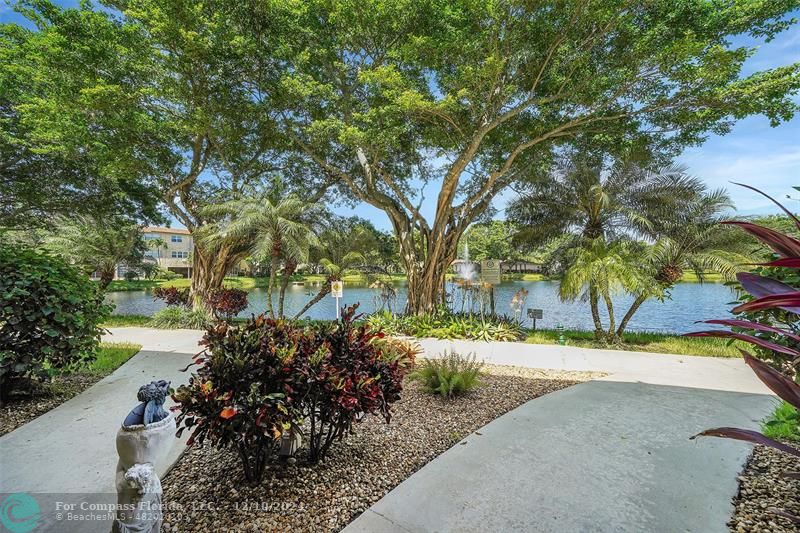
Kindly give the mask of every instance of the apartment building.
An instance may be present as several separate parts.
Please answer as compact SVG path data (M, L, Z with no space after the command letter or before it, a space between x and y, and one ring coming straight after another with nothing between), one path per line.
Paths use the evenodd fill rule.
M146 257L154 261L161 267L187 277L191 276L191 254L193 247L193 240L188 230L179 228L146 227L142 229L144 240L151 245L145 253ZM152 241L157 241L154 246Z

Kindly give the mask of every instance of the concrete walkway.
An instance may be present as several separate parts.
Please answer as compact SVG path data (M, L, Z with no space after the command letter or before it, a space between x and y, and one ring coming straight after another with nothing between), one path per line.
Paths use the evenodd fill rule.
M726 532L738 486L737 478L752 448L744 443L712 438L690 441L688 437L708 427L733 426L758 429L760 420L771 412L777 402L741 360L678 356L511 343L424 340L420 341L429 357L451 347L462 352L472 351L487 362L530 367L611 372L602 380L581 384L530 401L480 429L412 475L347 527L345 532L357 532L570 531Z
M768 414L775 402L741 360L651 354L512 343L422 340L426 355L433 357L446 348L475 353L487 362L538 368L603 371L611 374L602 380L571 387L527 403L482 428L411 476L349 526L347 531L476 531L480 530L583 531L724 531L737 485L736 479L750 448L742 443L713 439L692 442L687 437L705 428L724 424L756 428L760 419ZM190 376L180 371L197 351L202 332L193 330L164 331L147 328L112 328L103 341L142 343L142 351L109 376L80 395L0 439L0 493L27 492L48 500L42 507L45 530L74 532L76 523L56 519L49 500L114 502L115 434L122 419L134 404L138 386L153 379L169 379L175 387ZM80 524L80 531L107 531L110 523L102 518ZM159 469L162 473L184 449L178 442Z
M47 413L0 438L0 500L8 493L23 492L31 493L38 500L43 516L37 531L109 531L112 523L107 517L97 516L87 521L67 521L66 513L57 517L56 502L74 503L85 502L104 504L116 502L115 473L117 458L115 443L116 432L125 416L137 403L136 394L140 386L155 379L171 380L173 387L185 382L190 375L180 371L191 362L191 355L197 352L198 332L188 331L171 332L150 330L138 332L127 332L124 339L112 335L104 337L105 341L129 341L143 344L145 348L114 372L82 393ZM162 474L175 462L184 449L183 442L189 436L184 434L183 441L175 443L165 460L156 469Z

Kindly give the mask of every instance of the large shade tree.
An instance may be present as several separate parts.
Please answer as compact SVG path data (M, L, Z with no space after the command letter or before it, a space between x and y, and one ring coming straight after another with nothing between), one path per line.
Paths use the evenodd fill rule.
M470 224L489 208L494 198L521 177L547 167L555 151L581 136L610 151L646 145L671 150L702 141L707 132L725 133L735 119L762 112L775 124L792 117L798 106L790 99L800 84L797 64L742 76L742 65L755 49L731 45L731 36L745 34L757 40L769 39L792 23L784 18L795 3L791 1L672 2L667 0L642 3L579 0L478 2L316 0L297 6L302 29L291 34L291 68L286 68L281 85L287 97L281 125L296 147L328 174L340 180L355 198L385 211L397 236L409 283L409 311L423 313L443 302L445 271L455 257L459 238ZM255 2L246 19L252 35L268 39L269 11ZM423 191L433 191L434 216L423 214Z
M39 11L25 8L37 28L31 29L13 24L0 24L0 227L15 228L52 227L60 216L78 214L105 217L122 214L142 219L160 220L157 191L153 177L142 165L114 165L115 154L133 140L127 136L106 136L107 129L97 128L99 115L109 123L137 124L137 112L124 104L136 92L131 83L140 73L130 55L117 55L117 51L132 47L136 37L128 32L122 32L104 15L91 12L62 11L46 3L38 3ZM91 27L93 41L85 46L72 46L71 42ZM69 108L91 103L95 115L71 113ZM101 63L106 82L97 84L95 67ZM152 147L142 146L141 152L152 156ZM87 85L94 85L93 92L82 92ZM71 106L62 108L60 101L69 101ZM114 103L123 104L113 109Z
M76 9L61 9L44 0L23 4L21 9L37 26L33 31L12 25L4 29L15 37L4 42L22 61L14 70L15 80L32 80L35 89L15 91L11 106L25 128L24 138L39 142L38 150L78 162L85 158L100 162L105 176L140 176L174 217L192 233L217 220L203 207L239 198L248 188L265 183L277 170L303 184L297 191L314 196L317 174L297 171L275 131L274 90L282 67L276 54L283 31L290 27L289 9L280 2L261 6L269 12L268 37L256 43L241 36L234 3L157 0L108 0L101 10L87 3ZM191 287L195 305L202 306L209 294L220 287L227 271L247 256L247 243L229 241L209 249L197 238L192 253Z

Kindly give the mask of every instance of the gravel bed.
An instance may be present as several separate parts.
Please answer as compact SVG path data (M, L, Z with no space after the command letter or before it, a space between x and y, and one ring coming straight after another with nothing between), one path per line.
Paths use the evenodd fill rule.
M82 392L104 377L99 374L81 374L77 373L57 377L50 383L43 385L36 385L37 389L29 396L14 397L4 406L0 410L0 436L10 432L60 405Z
M765 446L756 446L744 471L739 478L740 482L739 492L734 502L735 506L734 516L729 525L730 530L736 532L770 532L779 533L800 531L800 525L774 513L779 509L800 517L800 480L794 480L781 476L785 472L800 472L800 459ZM797 447L799 443L787 443Z
M414 472L469 434L501 415L531 399L603 375L597 373L548 371L486 365L481 386L463 397L448 401L424 392L416 383L406 382L401 401L394 403L391 424L386 424L376 417L369 417L356 427L356 432L332 447L326 462L307 467L301 451L295 464L276 463L269 465L262 482L254 488L245 482L238 456L232 451L214 449L207 445L190 448L162 481L166 511L163 531L338 531Z

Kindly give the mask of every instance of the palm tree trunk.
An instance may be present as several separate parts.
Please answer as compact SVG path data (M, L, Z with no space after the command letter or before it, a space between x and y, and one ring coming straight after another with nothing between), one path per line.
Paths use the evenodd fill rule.
M114 269L113 267L110 269L103 269L100 273L100 281L99 283L101 290L105 290L113 280L114 276Z
M633 316L638 310L639 308L648 298L646 294L643 293L638 296L631 305L621 321L616 334L619 339L622 340L624 332L629 322Z
M600 340L603 335L603 327L599 313L599 298L597 288L591 283L589 287L590 306L595 330L594 332L595 340Z
M273 295L276 279L276 273L279 267L279 257L273 255L271 259L268 285L267 306L267 313L271 318L275 318L273 299Z
M609 326L606 338L609 343L614 343L617 339L615 333L615 329L616 325L614 311L613 307L613 303L609 294L604 292L603 297L607 310L609 317Z
M279 300L278 315L280 318L284 318L284 309L285 293L291 277L295 272L297 267L297 262L291 259L287 259L284 266L279 294Z
M331 289L331 283L332 279L328 277L318 293L293 317L293 320L297 320L309 309L314 305L323 299L326 295L330 293Z

